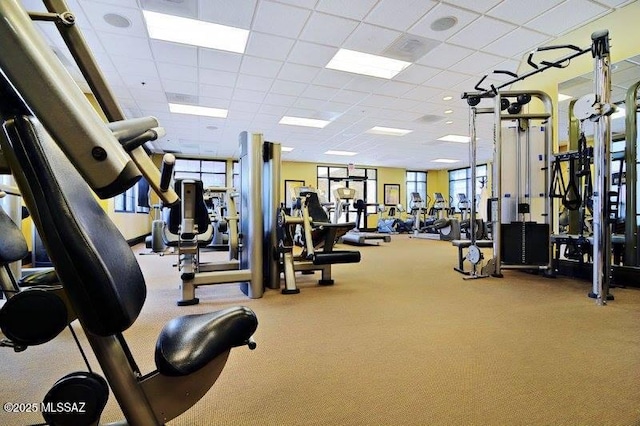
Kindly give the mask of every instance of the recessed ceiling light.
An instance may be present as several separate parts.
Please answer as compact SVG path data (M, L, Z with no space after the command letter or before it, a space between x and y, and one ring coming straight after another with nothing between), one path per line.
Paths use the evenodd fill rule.
M357 154L356 152L344 151L329 150L324 153L325 154L331 155L346 156L352 156Z
M249 31L243 29L216 24L204 21L181 17L143 10L143 14L146 22L150 38L179 43L239 53L244 53L247 42Z
M432 162L443 163L455 163L460 161L461 160L449 159L441 159L443 158L439 159L432 160Z
M457 135L450 134L437 139L438 140L448 142L467 143L470 141L470 137L467 136Z
M326 68L359 74L389 79L393 78L412 63L404 61L345 49L340 49L326 66Z
M451 120L449 120L444 123L446 124L453 124L453 121Z
M449 16L443 17L438 19L431 23L430 27L434 31L445 31L451 28L457 24L458 20L455 16Z
M192 105L169 103L170 112L175 113L195 115L212 117L219 118L226 118L227 116L228 110L224 109L215 108L198 106Z
M558 94L558 101L560 102L574 98L571 96L559 93Z
M376 126L366 131L366 133L383 135L398 136L403 136L407 134L412 132L414 130L400 129Z
M446 114L450 114L454 111L450 109L449 110L445 110L444 113Z
M444 101L448 101L453 99L453 96L445 96L442 98Z
M294 150L294 149L295 148L291 147L282 146L281 149L282 152L290 152Z
M301 126L319 128L324 128L330 121L314 119L298 117L287 116L283 116L279 123L280 124Z
M108 13L103 16L104 21L110 25L119 28L127 28L131 26L131 23L129 19L119 14L112 13Z

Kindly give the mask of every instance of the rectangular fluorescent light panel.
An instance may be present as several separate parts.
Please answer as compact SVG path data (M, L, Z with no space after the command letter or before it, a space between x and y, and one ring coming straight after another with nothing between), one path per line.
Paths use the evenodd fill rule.
M356 152L344 151L328 150L330 151L326 151L324 154L332 155L347 156L352 156L357 154Z
M221 25L199 20L143 10L143 14L146 22L150 38L161 40L239 53L244 53L246 47L249 31L242 29Z
M282 152L290 152L294 150L294 148L292 147L288 147L282 146L281 149Z
M195 115L212 117L219 118L226 118L227 116L228 110L224 109L215 108L198 106L192 105L169 103L170 112L175 113Z
M279 123L280 124L301 126L319 128L324 128L330 121L314 119L305 118L288 116L283 116Z
M326 68L387 79L391 79L411 64L410 62L403 61L365 53L344 49L340 49L326 66Z
M401 129L376 126L366 131L366 133L382 135L399 136L403 136L407 134L412 132L412 130Z
M561 102L567 100L572 99L572 96L567 95L559 93L558 94L558 102Z
M450 134L437 139L438 140L448 142L465 143L469 143L470 141L470 137L466 136L458 135L454 135Z
M444 163L454 163L459 162L459 160L449 159L436 159L431 162Z

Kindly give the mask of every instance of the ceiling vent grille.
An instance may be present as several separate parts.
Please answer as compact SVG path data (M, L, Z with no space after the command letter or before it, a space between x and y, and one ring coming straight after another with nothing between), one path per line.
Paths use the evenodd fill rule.
M188 104L195 105L199 105L199 97L195 95L183 94L182 93L166 92L167 101L170 103Z
M415 62L420 58L440 44L440 41L430 39L409 34L404 34L399 37L386 49L382 53L383 56L410 62Z

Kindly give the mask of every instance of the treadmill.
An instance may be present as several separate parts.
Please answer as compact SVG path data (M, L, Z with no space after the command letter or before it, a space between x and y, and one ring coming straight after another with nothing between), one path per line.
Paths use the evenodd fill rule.
M339 242L346 244L362 246L369 245L380 245L380 241L387 242L391 241L391 235L375 232L368 232L359 229L361 216L365 218L365 227L366 225L366 205L363 214L359 214L356 221L356 227L342 236ZM334 219L334 223L338 223L339 218L342 212L348 209L350 202L356 199L357 192L354 188L342 187L335 189L333 193L336 199L335 204Z

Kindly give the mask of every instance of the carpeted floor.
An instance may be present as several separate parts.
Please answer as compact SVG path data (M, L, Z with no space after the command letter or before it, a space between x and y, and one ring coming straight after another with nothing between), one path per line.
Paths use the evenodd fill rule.
M361 264L334 266L335 286L317 287L313 276L300 276L298 295L285 296L270 289L262 299L247 300L234 284L202 287L196 291L202 303L192 307L177 307L178 273L171 265L176 256L138 256L149 286L148 301L138 321L125 334L144 373L153 369L153 353L156 336L168 319L183 314L208 311L242 303L256 311L260 322L255 338L258 349L235 348L218 382L195 407L169 424L178 425L640 425L640 290L613 288L616 300L601 308L586 296L590 283L563 278L551 279L505 270L505 278L464 281L453 269L457 251L446 242L411 239L395 235L392 242L379 247L363 247ZM84 366L67 330L54 341L18 354L4 348L0 370L0 401L37 402L58 377ZM40 422L38 415L0 413L0 425L18 425ZM101 421L117 421L121 415L112 395Z

